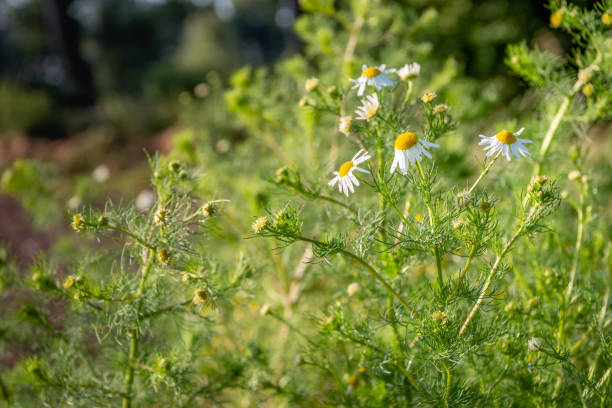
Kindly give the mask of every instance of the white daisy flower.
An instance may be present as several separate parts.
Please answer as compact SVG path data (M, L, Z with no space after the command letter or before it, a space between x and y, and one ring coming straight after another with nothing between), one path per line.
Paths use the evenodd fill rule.
M418 63L415 62L411 64L406 64L401 68L397 70L397 73L401 80L405 80L419 76L421 67Z
M368 121L375 116L379 109L379 102L377 94L373 93L373 94L369 95L362 99L362 105L355 112L357 115L357 119L365 120Z
M424 140L417 137L415 133L410 132L406 132L399 135L394 143L395 151L395 155L390 172L393 173L398 166L402 174L406 174L408 169L409 165L413 165L416 161L421 161L423 155L432 158L431 154L426 149L430 147L439 148L439 145Z
M358 88L358 96L364 95L363 94L367 85L374 86L378 91L384 87L394 85L396 82L387 75L395 72L395 69L385 69L387 65L383 64L377 67L368 67L364 64L362 67L362 74L356 79L350 79L351 82L355 83L352 89Z
M342 116L339 121L338 130L340 132L347 136L349 135L350 131L351 121L351 117L349 116Z
M490 137L483 135L478 135L482 139L479 144L485 146L484 150L487 151L486 157L491 156L500 151L504 154L509 162L511 159L510 150L518 160L529 155L529 150L523 144L532 143L532 140L523 139L516 137L522 134L525 128L521 128L520 130L514 133L504 130L498 133L497 135Z
M356 166L370 159L372 157L362 149L357 152L357 153L350 161L346 162L340 166L339 171L332 173L336 176L327 184L332 187L338 182L339 187L339 191L344 193L348 198L349 192L354 193L354 186L358 186L360 185L357 179L353 174L353 171L359 171L368 174L371 172Z

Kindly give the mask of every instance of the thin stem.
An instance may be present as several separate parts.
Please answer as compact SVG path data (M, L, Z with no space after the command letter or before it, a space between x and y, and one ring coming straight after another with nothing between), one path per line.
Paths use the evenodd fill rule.
M417 233L417 229L411 224L393 201L389 201L393 209L397 212L401 219L404 225L406 225L415 233Z
M501 155L502 151L500 150L494 157L490 163L486 166L472 186L470 188L467 193L467 195L470 195L485 176L489 171L493 165Z
M135 327L130 332L130 344L127 367L126 365L124 380L125 394L122 400L122 408L130 408L132 401L132 389L134 378L134 365L138 353L139 337L138 329ZM145 253L146 260L142 267L141 278L136 296L140 298L137 307L138 314L140 314L142 306L142 297L146 280L151 269L155 256L154 251L149 245L145 245L148 249Z
M416 316L420 318L420 314L383 278L375 269L364 260L360 257L347 250L342 249L338 252L356 261L362 265L398 300L412 313ZM321 242L307 237L300 236L295 238L303 241L312 243L316 245L321 245Z
M426 398L427 402L431 403L435 402L429 398L428 396L424 391L418 384L412 375L401 365L397 362L393 360L393 363L406 377L412 386L420 393Z
M576 82L575 82L569 95L564 94L561 105L560 105L558 110L550 124L540 149L539 155L539 159L534 170L534 177L540 176L541 172L542 163L549 150L555 135L569 106L574 95L581 89L585 82L583 77L579 76ZM590 66L584 69L586 71L591 70L596 67L601 57L601 52L598 50L595 58Z
M346 204L331 197L323 195L318 195L317 198L336 204L345 208L355 215L358 215L358 211Z
M535 168L534 172L534 176L539 176L541 172L541 165L544 158L548 152L555 134L570 104L571 99L570 96L564 96L561 104L558 110L550 124L540 149L539 156L540 156Z
M425 195L425 202L428 210L430 225L433 234L436 232L437 224L437 219L435 216L431 203L431 195L428 189ZM437 245L432 248L436 263L437 278L439 287L442 288L444 284L441 262L441 257L439 249ZM427 183L425 177L421 164L417 160L416 165L421 177L423 184Z
M137 241L139 243L146 248L150 249L154 249L154 247L147 243L143 240L134 234L128 231L116 226L112 225L108 225L107 228L111 229L118 232L122 234L130 237Z
M582 245L585 224L585 220L583 208L584 200L581 193L581 205L578 211L578 226L574 254L572 263L572 267L570 273L570 278L566 293L566 297L569 302L569 300L573 289L576 273L578 268L579 258L580 253Z
M448 407L448 400L450 395L451 385L451 374L450 370L446 364L444 364L444 366L446 373L446 387L444 397L445 406Z
M317 347L317 344L312 341L308 336L299 329L282 317L276 314L271 311L268 311L268 315L276 319L287 326L294 331L304 338L307 342L313 346Z
M461 285L475 253L477 246L475 242L471 247L465 264L460 274L454 289L450 296L449 300L454 298L455 295Z
M506 244L499 255L497 257L493 266L492 267L482 288L479 296L475 304L463 324L457 336L458 339L464 332L478 310L486 295L486 293L504 257L508 252L516 240L522 233L524 230L526 224L524 221L521 226Z

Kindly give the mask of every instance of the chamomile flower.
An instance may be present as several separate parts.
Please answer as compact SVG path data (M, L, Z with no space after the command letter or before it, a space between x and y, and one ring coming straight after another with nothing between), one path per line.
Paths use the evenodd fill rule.
M421 162L423 154L429 158L433 157L426 149L430 147L439 148L439 145L427 141L419 138L415 133L410 132L406 132L398 135L394 144L395 150L395 156L390 171L392 174L398 166L402 174L406 174L409 166L409 164L412 165L417 161Z
M351 117L349 116L341 116L339 120L338 131L344 134L344 135L348 136L350 132L351 122Z
M419 76L421 65L415 62L410 64L406 64L401 68L396 71L398 75L402 81Z
M468 190L466 189L465 189L461 191L456 195L456 202L457 206L462 208L467 206L469 203L471 199L471 197Z
M378 96L375 92L374 94L369 95L362 99L362 105L355 112L357 115L357 119L365 120L368 121L374 117L378 111L380 106Z
M349 192L354 194L354 186L360 186L359 182L353 174L354 171L359 171L368 174L371 172L356 166L370 159L372 157L362 149L350 160L341 165L338 171L333 173L336 176L327 184L332 187L338 182L339 187L339 191L344 193L348 198Z
M388 86L392 86L396 83L387 75L395 72L395 69L385 69L387 65L383 64L377 67L368 67L364 64L362 67L362 74L356 79L351 79L349 80L355 84L352 89L358 88L358 96L362 96L367 85L373 86L378 90Z
M511 158L510 152L512 152L518 160L529 155L529 150L523 144L532 143L532 140L523 139L516 137L522 134L525 128L521 128L520 130L514 133L504 130L498 133L497 135L490 137L483 135L478 135L482 139L479 144L480 145L487 146L483 149L487 152L486 157L491 156L500 151L510 162Z

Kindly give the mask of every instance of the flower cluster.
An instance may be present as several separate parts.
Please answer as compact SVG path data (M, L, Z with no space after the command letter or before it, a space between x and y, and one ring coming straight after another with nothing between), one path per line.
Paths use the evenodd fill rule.
M415 132L405 131L396 136L394 144L394 157L389 169L392 175L398 167L401 174L407 175L409 167L421 162L424 157L433 158L428 149L441 147L424 137L419 137ZM399 69L387 69L385 64L369 67L363 64L361 76L349 80L355 84L352 89L357 89L357 95L362 96L369 85L379 91L386 87L392 87L397 83L389 75L397 73L402 81L418 76L420 72L420 64L416 63L408 64ZM479 145L483 146L487 157L503 155L510 161L512 152L518 160L529 155L529 149L524 145L533 141L519 138L525 128L521 128L517 133L503 130L492 137L480 135L481 140ZM355 191L354 187L361 185L353 172L358 171L366 174L370 172L357 166L372 158L363 148L351 160L342 164L338 170L333 173L335 177L327 184L333 188L337 183L339 191L347 196ZM386 124L386 119L380 115L381 103L378 93L374 92L361 98L361 104L355 111L357 119L369 122L375 119ZM430 105L437 96L435 92L427 91L420 98L431 117L444 117L449 108L446 104ZM352 130L350 116L341 116L339 120L338 131L348 136ZM457 200L460 207L465 206L469 200L469 195L466 190Z

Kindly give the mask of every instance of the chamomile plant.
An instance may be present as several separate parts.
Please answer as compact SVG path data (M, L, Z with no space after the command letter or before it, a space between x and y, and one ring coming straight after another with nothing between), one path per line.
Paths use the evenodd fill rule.
M151 159L152 181L156 199L152 209L141 211L128 203L119 205L109 202L104 209L84 209L71 215L70 222L76 250L82 252L68 263L57 265L42 256L34 265L26 282L30 289L20 310L3 322L5 346L17 350L17 340L27 332L36 334L22 344L32 350L24 356L7 380L5 399L16 406L114 406L131 407L164 404L188 407L222 399L226 391L245 384L241 374L247 369L247 351L224 347L216 337L223 336L230 341L232 334L218 329L238 300L245 297L244 289L253 272L243 257L234 264L220 264L208 248L206 236L217 218L222 216L226 200L200 201L196 197L197 173L177 162L156 156Z
M319 78L316 87L293 99L301 111L267 109L260 122L250 117L244 122L249 130L277 137L286 161L278 172L267 179L288 192L287 201L253 217L253 236L272 241L285 258L308 263L295 283L294 303L269 302L261 313L302 341L298 363L283 373L290 378L282 391L309 403L332 406L458 406L558 405L565 402L604 405L610 402L608 290L591 282L610 281L596 270L609 268L610 243L585 244L584 234L594 212L592 179L581 172L588 167L584 154L586 133L570 136L578 124L591 125L608 116L605 89L593 100L597 84L582 91L586 80L609 84L607 26L597 17L610 7L606 2L589 11L554 2L549 6L567 16L557 26L569 30L585 48L577 52L579 85L567 87L573 69L519 45L508 48L508 64L516 72L548 90L539 94L541 111L528 108L496 123L487 122L474 132L455 119L455 107L437 80L439 73L425 70L423 63L355 47L353 57L343 61L344 72L329 67L307 74ZM295 59L266 80L285 83L306 81ZM252 86L239 84L227 94L230 104L239 95L250 100L252 87L265 86L254 75ZM572 176L580 198L578 204L567 190L566 169L579 164L583 170ZM344 162L356 150L367 151L368 159L355 170L355 162ZM548 154L559 131L568 145L553 157ZM584 246L602 248L602 257L594 262L585 258ZM589 262L597 267L580 278L581 290L575 288L581 266ZM459 179L452 167L468 165L474 170ZM565 221L570 205L579 213L578 224ZM610 234L592 226L592 234L602 237ZM273 97L278 100L289 97L280 90ZM560 92L560 106L549 92ZM579 326L592 328L580 338ZM290 146L300 141L300 155ZM237 107L238 115L246 119L244 110ZM301 125L306 133L294 132Z

